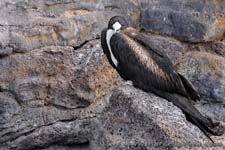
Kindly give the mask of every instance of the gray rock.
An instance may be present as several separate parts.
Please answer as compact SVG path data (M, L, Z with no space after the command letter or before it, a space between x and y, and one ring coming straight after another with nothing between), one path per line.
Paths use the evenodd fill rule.
M42 0L38 1L33 0L27 1L15 0L17 1L2 1L0 7L1 7L0 12L0 30L7 31L7 33L1 33L8 38L5 38L0 34L0 55L5 53L9 54L13 52L10 51L19 52L26 52L40 47L56 45L61 46L72 46L76 47L89 40L98 38L102 29L106 27L108 21L112 16L120 14L131 16L133 16L129 18L132 20L133 24L137 23L136 21L139 16L140 12L135 2L126 0L127 1L115 1L117 2L111 0L107 1L74 1L70 0L64 1L47 0L49 1ZM8 49L3 49L8 52L2 52L1 43L4 43L4 47L9 47L11 51Z
M220 102L224 103L225 92L225 62L224 58L219 56L204 52L191 52L186 55L177 65L178 71L193 83L197 90L200 94L203 100L207 101L216 102Z
M118 1L112 0L104 0L102 2L106 10L112 10L116 12L120 15L126 16L127 21L129 22L131 26L138 28L139 28L140 24L140 12L141 14L140 5L140 1L134 0L116 0Z
M199 110L202 113L218 121L220 121L224 122L225 120L224 114L225 110L224 104L225 100L224 98L225 94L225 81L224 83L225 77L225 61L223 57L215 55L205 52L193 52L188 54L183 58L183 59L177 66L179 72L181 73L194 84L197 90L200 94L201 95L201 99L200 103L197 103L196 106Z
M212 54L217 55L224 57L225 57L225 40L221 40L223 41L206 42L206 43L190 44L191 43L187 44L186 44L188 48L188 50L192 51L196 51L207 52Z
M54 145L56 143L59 145L77 145L77 150L80 146L78 145L89 145L89 139L88 139L90 132L90 128L87 128L90 126L87 126L91 120L91 119L87 121L84 121L86 120L80 121L60 122L60 121L48 126L42 126L36 129L26 136L22 136L18 138L10 144L10 149L24 150L27 149L34 149L38 148L47 147L52 144Z
M199 103L195 105L197 106L196 107L204 114L212 118L214 118L214 119L225 123L225 115L224 117L225 109L225 104L217 103Z
M0 129L0 145L17 146L15 149L23 149L26 144L25 139L31 139L28 135L39 129L41 126L48 126L57 122L68 120L76 120L80 115L82 108L86 108L91 104L103 97L113 89L119 82L117 73L112 69L104 56L103 56L99 41L94 40L90 42L80 49L75 51L70 47L47 47L35 50L25 54L16 54L0 59L0 67L2 72L0 76L0 103L1 107L0 112L1 124ZM40 146L45 146L45 141L40 142ZM28 149L32 149L32 144L31 147L27 147ZM62 133L62 137L67 136ZM17 140L21 141L13 144ZM22 146L19 145L22 141ZM34 132L34 136L37 134Z
M181 40L191 42L196 42L211 41L222 38L225 31L224 13L225 11L225 2L223 1L199 0L201 1L189 0L178 1L176 0L171 1L157 0L150 1L143 0L141 3L142 18L141 19L141 25L144 30L159 33L165 35L173 36Z
M108 63L102 53L99 41L94 40L88 43L78 50L74 51L72 47L48 47L31 51L25 54L16 54L0 59L0 67L3 72L0 76L0 80L1 94L0 98L1 112L0 148L5 149L43 149L48 150L55 149L63 149L67 150L74 149L94 150L115 149L129 149L172 148L188 147L192 148L196 146L201 147L214 147L197 127L186 121L185 117L179 109L167 101L152 94L148 94L129 86L122 87L115 90L109 100L106 95L110 94L112 89L121 82L117 74Z
M0 57L3 57L11 54L13 50L11 49L13 48L9 47L9 39L10 41L9 29L8 27L4 28L3 29L0 25Z
M222 56L225 57L225 40L224 40L222 41L221 41L213 43L212 47L211 45L212 51L213 51L217 54Z
M131 150L164 149L185 148L194 149L197 147L211 147L211 143L196 126L194 126L186 120L184 114L175 106L171 103L150 93L148 94L129 86L123 86L125 87L118 88L113 94L109 101L109 103L104 110L103 113L100 124L102 125L100 141L106 145L104 149L115 150Z
M8 2L2 3L2 8L0 12L1 16L0 24L5 28L10 27L10 40L8 44L12 47L14 51L18 52L22 52L27 51L45 46L55 45L68 46L75 46L80 44L86 40L98 37L97 36L98 32L104 24L107 13L103 12L99 12L94 8L98 6L93 6L92 10L89 10L89 7L92 3L91 2L85 5L81 2L76 3L71 1L42 1L42 0L37 3L36 1L28 1L24 2L18 0L13 2ZM105 20L100 24L97 21L99 20ZM87 27L84 30L83 26Z
M187 48L186 44L182 43L179 41L175 39L169 37L165 37L160 35L156 35L148 33L148 37L151 47L160 51L167 55L170 59L174 65L181 59L184 55L188 51Z
M212 144L197 127L186 121L184 114L175 106L171 103L150 93L148 94L132 87L126 85L114 90L113 95L108 99L103 99L91 106L82 110L83 111L76 120L59 120L47 125L40 126L34 130L7 143L10 149L22 150L29 149L39 149L44 150L61 149L68 150L72 149L77 150L112 150L116 149L120 150L159 149L169 149L184 148L195 149L196 147L207 148L222 148L222 145L218 141L216 145L212 145ZM96 116L88 116L90 110ZM97 108L101 108L101 112L96 112Z
M14 96L12 94L5 92L1 92L0 95L0 100L1 98L0 105L0 124L8 123L7 122L8 120L19 113L21 110L19 105L15 100ZM1 129L2 131L2 128Z

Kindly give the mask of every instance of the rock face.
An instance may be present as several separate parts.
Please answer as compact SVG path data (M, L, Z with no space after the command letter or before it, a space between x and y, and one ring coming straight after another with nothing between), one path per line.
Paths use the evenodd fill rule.
M125 86L120 88L115 91L110 99L108 106L104 109L102 118L103 122L104 141L106 145L105 149L113 150L117 149L118 150L137 150L141 149L145 150L150 149L170 149L176 147L185 147L187 144L191 147L201 146L210 143L198 129L187 121L181 111L172 104L167 101L152 94L148 94L129 86Z
M224 103L225 101L225 81L224 83L225 76L225 59L222 57L204 52L193 52L188 54L181 60L177 66L179 72L181 73L191 81L195 86L204 100L211 100L211 101Z
M182 74L194 84L197 90L200 94L203 102L199 104L196 105L199 110L206 115L207 115L217 120L223 121L224 123L225 119L224 115L225 107L224 109L225 97L225 61L224 57L219 56L215 55L205 52L193 52L186 54L183 58L177 65L178 71Z
M170 1L160 0L155 0L147 1L143 0L141 3L142 12L141 25L145 30L176 37L183 41L194 42L212 41L216 39L221 39L225 32L225 2L220 0L210 1L212 0L201 0L197 1L193 0L185 0L181 1L177 0Z
M152 47L153 48L158 50L164 53L169 57L173 64L175 64L179 62L179 60L181 60L183 55L188 51L187 49L187 45L183 44L179 41L173 38L161 36L159 35L150 34L150 32L148 35L149 41Z
M0 32L1 30L0 37L1 40L0 45L0 55L6 55L12 53L13 51L18 52L25 52L33 49L38 48L45 46L55 45L66 46L77 46L86 41L99 37L101 30L106 27L109 18L117 14L124 13L125 10L136 19L134 12L137 17L138 11L133 2L125 1L120 1L116 2L112 1L107 1L103 2L99 0L97 1L75 1L69 0L63 1L47 0L49 1L41 0L37 2L35 0L27 1L15 0L17 1L2 1L0 4ZM118 9L116 11L112 11L112 9L116 8Z
M41 0L37 1L33 0L26 1L22 0L0 0L0 135L0 150L31 150L35 149L42 150L136 150L159 149L191 149L222 148L225 143L224 135L218 138L212 137L216 144L212 144L198 128L187 121L181 110L169 102L153 94L144 92L126 84L109 64L102 50L99 38L101 30L106 27L109 19L115 15L124 15L132 26L143 30L149 37L152 47L167 54L178 70L194 84L203 98L196 106L202 113L206 114L214 119L225 123L224 111L225 82L224 33L225 29L224 22L225 3L219 0L181 1L174 0L169 2L161 0L116 0Z
M0 60L0 66L2 73L0 77L0 90L1 120L0 143L16 140L26 144L20 148L20 144L16 144L16 150L17 149L24 149L27 144L24 140L30 140L29 136L23 136L36 130L42 130L42 126L47 126L65 120L76 120L79 116L81 110L105 95L117 84L117 74L108 64L102 54L100 47L99 41L92 41L81 50L75 51L70 47L47 47L40 50L39 49L25 54L15 54ZM44 141L39 146L45 145ZM48 130L53 130L50 126ZM36 132L33 133L36 137ZM65 133L60 133L64 136ZM15 145L12 144L13 148Z

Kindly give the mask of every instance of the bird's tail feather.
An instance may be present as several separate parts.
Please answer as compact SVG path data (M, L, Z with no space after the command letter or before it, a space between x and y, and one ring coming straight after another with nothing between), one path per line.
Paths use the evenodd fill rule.
M191 99L196 100L194 101L200 100L200 95L199 95L194 87L185 77L178 73L179 76L183 84Z
M192 117L191 116L186 114L185 117L186 115L187 120L196 125L197 127L198 125L198 127L204 134L208 139L214 143L214 142L210 136L209 137L209 133L212 134L214 133L211 129L206 126L196 119Z
M214 123L210 118L202 115L191 103L187 98L179 96L180 95L172 94L168 93L159 91L155 91L156 94L170 101L175 105L181 109L184 113L189 121L198 126L201 131L212 141L212 140L209 135L219 136L223 134L224 133L224 129L219 126L220 124L217 122Z

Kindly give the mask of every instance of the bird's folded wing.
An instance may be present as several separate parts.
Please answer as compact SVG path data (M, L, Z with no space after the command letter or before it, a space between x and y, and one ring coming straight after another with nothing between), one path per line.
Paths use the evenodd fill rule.
M159 51L153 50L148 47L144 38L138 33L133 34L130 30L129 34L123 33L117 33L113 35L110 41L110 45L113 53L119 63L120 68L126 75L128 79L133 79L134 84L146 86L151 86L157 89L169 92L179 93L183 95L187 95L185 88L179 76L174 69L172 64L168 57ZM149 87L144 87L147 88Z

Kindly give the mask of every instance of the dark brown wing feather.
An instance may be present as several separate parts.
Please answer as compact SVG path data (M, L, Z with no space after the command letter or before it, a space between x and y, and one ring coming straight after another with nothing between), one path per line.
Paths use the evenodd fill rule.
M200 100L200 96L197 92L194 87L185 77L178 73L179 76L182 81L183 84L185 88L188 93L190 98L194 100Z
M189 86L184 86L183 82L184 81L180 79L180 75L175 71L171 62L167 56L161 52L157 50L151 48L148 41L146 37L138 32L134 29L128 29L122 33L118 33L114 34L110 42L111 48L116 58L118 59L119 63L120 74L126 74L127 78L133 81L135 86L145 88L142 90L151 91L153 87L155 89L173 93L177 93L190 98L190 95L185 88L192 88ZM148 59L143 59L147 54ZM193 101L197 99L196 97L193 97ZM190 91L195 91L194 89ZM196 91L192 93L197 93ZM139 55L136 53L140 53Z
M140 33L136 30L132 28L127 28L129 29L125 30L124 34L128 35L128 36L136 41L142 45L147 49L156 54L154 58L157 63L166 73L171 75L172 74L171 80L174 81L175 81L176 86L175 86L178 91L176 92L178 93L189 97L193 100L200 100L200 97L198 93L195 89L193 85L183 76L175 71L175 70L172 63L166 54L165 54L158 50L152 48L150 44L151 43L149 40L148 36ZM177 73L174 73L175 72Z

